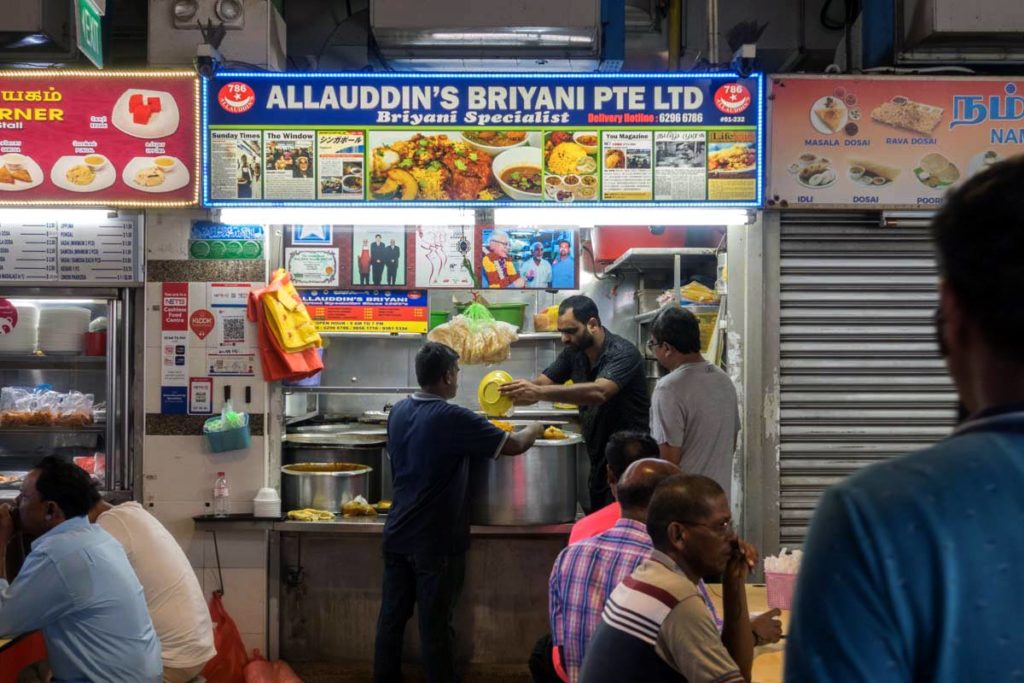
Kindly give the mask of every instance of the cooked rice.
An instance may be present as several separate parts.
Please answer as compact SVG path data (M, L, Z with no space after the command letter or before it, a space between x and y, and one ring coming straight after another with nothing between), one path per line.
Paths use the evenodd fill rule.
M420 188L420 199L429 200L444 200L449 198L444 189L444 185L445 177L442 169L429 169L414 167L408 170L416 180Z
M572 174L577 172L577 165L580 160L587 155L586 150L578 144L573 142L564 142L555 146L548 157L548 168L551 173L558 175L563 175Z

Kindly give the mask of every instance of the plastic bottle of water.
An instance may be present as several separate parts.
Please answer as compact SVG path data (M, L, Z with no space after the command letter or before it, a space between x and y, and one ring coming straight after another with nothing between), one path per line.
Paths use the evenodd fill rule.
M229 513L229 488L225 472L218 472L214 487L214 499L213 508L215 517L227 517Z

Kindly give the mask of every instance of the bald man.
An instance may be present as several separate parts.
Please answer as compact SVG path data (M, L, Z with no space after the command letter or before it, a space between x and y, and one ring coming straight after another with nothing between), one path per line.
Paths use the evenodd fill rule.
M553 644L558 651L556 656L571 683L577 681L587 645L600 620L605 601L615 587L651 553L652 544L646 529L647 508L656 487L662 480L681 473L677 466L661 459L645 458L635 462L626 469L617 483L617 497L622 510L622 517L607 531L569 546L560 553L554 565L549 582L549 606Z

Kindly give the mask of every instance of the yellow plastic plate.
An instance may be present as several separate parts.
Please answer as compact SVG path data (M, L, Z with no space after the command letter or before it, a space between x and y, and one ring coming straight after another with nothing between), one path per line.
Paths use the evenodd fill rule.
M500 390L501 385L512 381L512 377L506 371L497 370L489 373L483 378L478 388L478 398L481 408L487 416L498 417L507 415L514 407L511 399L501 395Z

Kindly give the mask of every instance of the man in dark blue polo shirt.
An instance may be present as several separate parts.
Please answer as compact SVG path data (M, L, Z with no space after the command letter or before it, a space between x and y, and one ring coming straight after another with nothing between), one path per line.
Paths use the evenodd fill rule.
M532 381L519 380L503 385L501 391L512 398L518 406L543 401L578 404L583 434L590 459L590 511L597 510L613 502L606 474L605 448L612 434L621 431L649 432L650 403L642 354L632 343L602 327L596 303L587 296L577 295L566 298L559 306L558 329L566 348L542 374ZM573 385L562 386L570 378Z
M388 427L388 448L393 474L393 504L384 529L383 544L385 563L382 604L377 627L373 679L378 682L400 681L404 629L417 605L424 668L429 682L455 682L453 613L461 590L470 535L468 511L468 477L471 458L492 458L523 453L540 437L543 427L540 423L509 435L469 409L447 402L456 396L458 385L458 353L443 344L429 342L416 354L415 365L417 379L422 391L398 403L390 412Z

